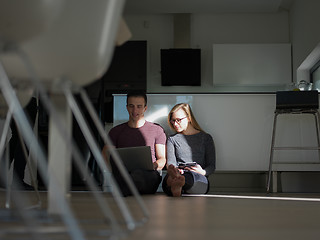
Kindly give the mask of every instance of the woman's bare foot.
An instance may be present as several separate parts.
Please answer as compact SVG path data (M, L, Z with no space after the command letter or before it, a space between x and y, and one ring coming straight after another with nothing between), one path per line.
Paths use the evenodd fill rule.
M173 165L169 165L167 171L168 176L167 181L167 185L170 186L171 190L172 193L174 197L178 197L181 196L182 190L183 185L184 187L185 181L185 177L181 175L178 169Z
M180 197L182 193L182 188L185 184L185 177L181 175L179 176L174 179L173 180L171 186L171 190L173 197Z
M169 165L167 171L168 178L167 179L167 185L170 186L171 186L172 183L174 179L178 177L179 176L180 176L179 170L177 169L176 168L174 165Z

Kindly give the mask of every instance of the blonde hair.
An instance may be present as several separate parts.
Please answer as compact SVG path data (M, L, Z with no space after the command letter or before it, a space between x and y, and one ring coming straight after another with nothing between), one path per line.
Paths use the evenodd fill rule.
M180 104L176 104L171 110L168 115L168 123L171 129L175 131L175 129L171 122L172 114L181 109L185 112L187 116L190 121L190 124L197 130L204 132L196 120L191 109L190 105L185 103L178 103Z

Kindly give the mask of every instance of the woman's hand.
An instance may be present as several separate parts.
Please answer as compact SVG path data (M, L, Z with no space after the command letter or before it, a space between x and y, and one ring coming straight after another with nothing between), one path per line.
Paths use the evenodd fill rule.
M184 168L184 170L188 170L193 171L202 175L205 175L206 173L206 171L200 166L202 165L196 164L195 166L189 167Z

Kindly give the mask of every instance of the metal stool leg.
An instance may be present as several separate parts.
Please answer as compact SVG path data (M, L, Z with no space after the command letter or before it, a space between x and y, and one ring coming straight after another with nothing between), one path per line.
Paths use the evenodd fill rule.
M275 112L273 124L272 138L270 150L269 168L268 173L267 188L267 192L271 191L270 190L271 176L272 171L273 157L275 141L276 128L277 120L278 113L276 112Z
M314 114L316 127L317 141L318 146L318 150L319 162L320 160L320 144L319 129L319 113L317 110Z

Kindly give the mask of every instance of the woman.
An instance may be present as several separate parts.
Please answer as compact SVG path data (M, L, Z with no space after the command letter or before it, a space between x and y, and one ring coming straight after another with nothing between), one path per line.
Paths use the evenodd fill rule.
M207 177L215 171L215 147L211 135L203 131L197 122L193 114L189 105L181 102L173 107L168 116L168 121L169 125L176 133L168 138L167 143L167 174L164 179L162 186L165 193L171 196L179 197L182 193L205 194L209 189L209 182ZM186 163L190 163L190 165L183 167L179 167L180 164L184 164ZM192 162L197 163L192 167Z

